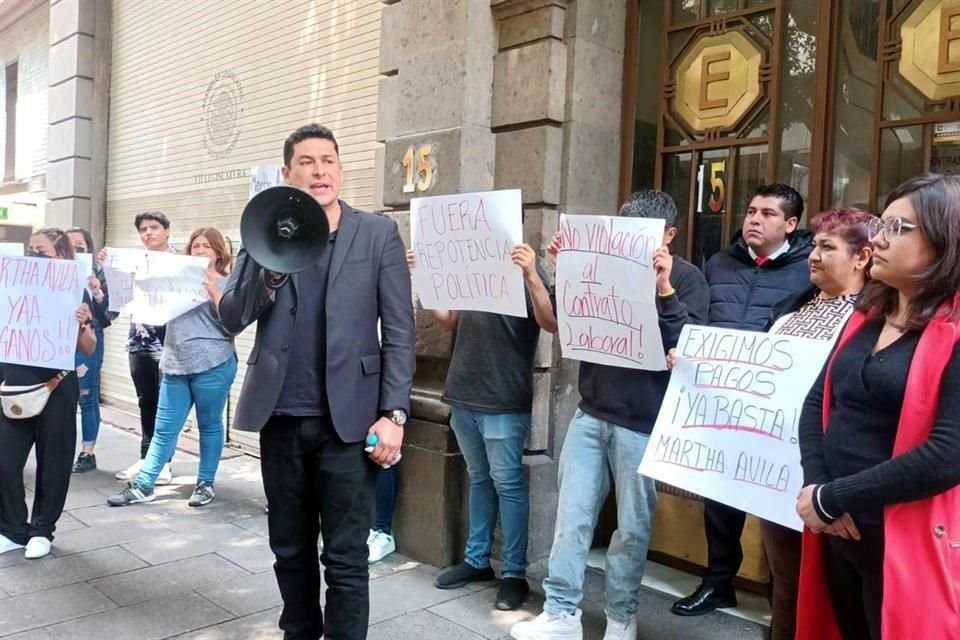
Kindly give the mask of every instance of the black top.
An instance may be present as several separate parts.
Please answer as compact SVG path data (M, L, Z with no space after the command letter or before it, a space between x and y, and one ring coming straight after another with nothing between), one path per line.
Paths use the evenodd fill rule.
M524 290L527 309L527 318L477 311L459 311L454 337L454 346L446 379L443 400L449 405L491 413L527 413L532 411L534 359L541 329L535 318L531 296L525 285ZM537 272L551 294L551 301L556 305L544 272L537 264Z
M305 417L329 415L329 406L326 386L326 297L329 273L337 231L329 235L329 246L316 263L301 273L298 279L299 286L296 291L298 308L293 332L296 342L292 345L286 375L274 412L274 414Z
M670 371L649 371L582 362L579 375L580 409L594 417L634 431L650 434L654 425L670 379ZM657 297L659 326L665 352L676 346L684 324L706 324L709 301L709 291L705 278L697 268L679 257L675 257L670 281L675 290L675 295L665 298Z
M960 382L960 345L956 349L943 377L936 420L929 438L925 443L903 455L891 459L902 408L908 372L920 338L920 332L909 332L874 355L870 355L882 329L883 319L867 323L837 355L832 372L832 402L826 434L822 429L822 409L825 367L806 398L800 420L800 444L805 484L823 484L819 499L824 515L836 517L849 512L857 524L881 525L884 505L928 498L960 484Z

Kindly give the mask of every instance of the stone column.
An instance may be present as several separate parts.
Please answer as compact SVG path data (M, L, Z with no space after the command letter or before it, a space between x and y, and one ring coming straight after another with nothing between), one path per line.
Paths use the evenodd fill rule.
M375 205L397 219L405 239L409 239L409 204L412 197L489 190L494 187L495 137L491 130L491 94L497 28L488 0L384 0L381 34L378 139L385 145L378 155L379 186ZM441 567L461 559L465 532L466 480L462 459L449 426L449 409L440 400L451 350L451 337L434 324L429 313L420 311L418 315L417 364L411 423L406 429L404 460L400 468L401 492L395 523L401 551L421 560ZM410 188L403 159L408 153L431 166L431 180Z
M109 103L110 29L111 7L109 0L54 0L50 7L49 117L47 191L49 202L46 211L46 224L63 228L76 225L88 228L98 242L102 242L105 222L105 205L107 134L107 115Z
M617 202L626 0L385 0L381 30L379 140L385 144L378 157L377 207L395 217L408 238L410 197L495 189L521 188L523 197L525 239L542 253L558 226L559 213L615 213ZM440 401L452 341L433 324L428 313L418 312L417 369L413 402L413 423L407 430L397 525L402 551L430 564L447 565L461 558L465 524L466 479L455 439L449 428L449 410ZM531 491L530 561L542 565L551 546L557 505L556 460L577 401L577 362L561 361L556 340L544 334L537 352L533 425L525 459ZM404 156L427 148L434 178L426 191L405 189Z
M626 0L491 0L491 7L498 20L499 44L495 65L492 123L496 136L496 188L522 188L525 215L524 236L542 254L558 227L559 212L614 214L617 210ZM528 558L534 567L544 564L552 544L557 505L556 466L568 424L579 400L576 362L561 359L558 341L544 333L537 353L533 423L527 458L531 497L531 513Z

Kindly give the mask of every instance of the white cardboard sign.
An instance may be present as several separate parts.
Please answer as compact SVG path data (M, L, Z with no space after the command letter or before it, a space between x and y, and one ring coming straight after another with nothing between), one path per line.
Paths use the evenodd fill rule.
M207 301L209 297L203 285L209 263L207 258L135 249L108 248L104 271L107 278L110 294L110 310L130 312L133 322L151 325L162 325Z
M74 314L82 302L86 279L82 273L83 267L79 261L15 256L0 256L0 301L2 305L0 329L0 362L72 371L75 367L75 353L79 327Z
M560 223L562 249L558 258L556 288L559 329L563 357L606 365L647 370L665 370L666 364L656 305L656 276L653 266L653 254L663 244L664 220L592 215L562 215Z
M639 473L799 531L803 525L795 512L796 496L802 487L803 478L798 443L798 427L801 408L832 347L832 342L788 336L688 325L683 330L677 349L678 359L640 468Z
M482 311L527 318L527 307L522 272L512 261L512 251L522 240L522 210L520 189L411 199L411 246L416 256L414 283L423 307L431 309L466 310Z

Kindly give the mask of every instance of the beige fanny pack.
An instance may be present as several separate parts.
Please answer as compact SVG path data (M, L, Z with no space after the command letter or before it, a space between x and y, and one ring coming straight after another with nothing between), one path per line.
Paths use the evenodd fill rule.
M0 403L3 413L8 419L16 420L33 418L41 414L45 407L52 393L63 379L68 375L69 371L61 371L58 375L46 382L38 385L16 386L0 383Z

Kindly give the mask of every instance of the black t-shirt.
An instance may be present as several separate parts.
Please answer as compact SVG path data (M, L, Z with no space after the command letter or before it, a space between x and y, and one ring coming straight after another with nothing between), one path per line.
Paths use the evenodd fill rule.
M492 413L523 413L531 411L533 395L533 366L540 328L534 316L532 300L525 287L528 318L522 318L491 313L460 310L454 338L455 342L447 376L443 401L450 405ZM546 283L545 275L537 266L540 277Z
M285 379L273 414L304 417L330 415L326 386L325 368L326 364L326 307L325 300L331 263L337 231L330 235L328 248L316 263L300 274L298 278L300 286L297 290L297 311L293 334L296 338L296 343L290 345L291 350Z

